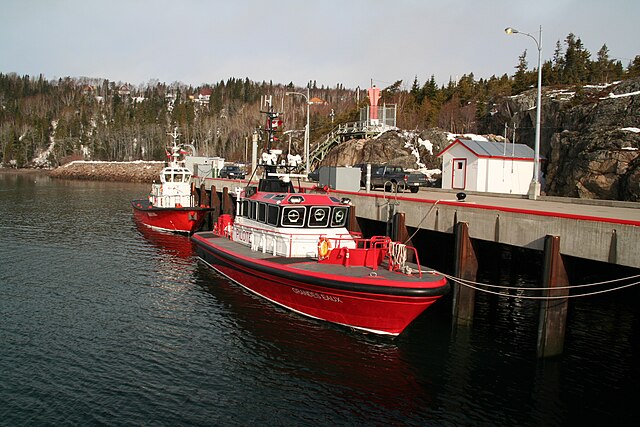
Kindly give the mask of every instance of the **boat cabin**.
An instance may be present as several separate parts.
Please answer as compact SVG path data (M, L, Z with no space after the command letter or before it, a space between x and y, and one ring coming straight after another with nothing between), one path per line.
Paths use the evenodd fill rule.
M195 200L191 193L191 179L192 173L188 168L174 164L164 167L160 175L160 179L161 183L153 183L149 198L149 202L156 207L165 207L169 208L182 207L190 207L194 206Z
M185 182L190 183L191 177L191 171L185 167L177 166L168 166L163 169L161 176L161 183L183 183Z
M317 256L319 239L323 236L334 239L350 239L351 236L346 227L349 213L349 200L337 198L326 194L257 192L245 198L238 198L235 218L231 233L232 239L248 246L255 250L282 256L295 257Z

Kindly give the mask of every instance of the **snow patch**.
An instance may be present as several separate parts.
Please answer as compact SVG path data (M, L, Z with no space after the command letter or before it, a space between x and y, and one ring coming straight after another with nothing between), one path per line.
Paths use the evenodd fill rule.
M468 139L475 141L479 141L488 142L488 139L485 137L480 135L472 134L464 134L463 136Z
M443 172L439 169L430 169L422 168L418 171L426 175L427 177L430 181L434 181L436 179L435 176L443 174L441 173Z
M46 166L50 166L48 158L50 154L53 150L55 146L55 140L54 135L57 128L58 121L53 119L51 123L53 131L49 138L50 142L49 146L35 158L33 159L33 163L37 166L42 167Z
M419 136L418 138L418 145L425 147L427 151L429 151L430 154L433 155L433 144L428 139L426 140L422 140Z
M600 99L610 99L626 97L638 95L640 95L640 91L636 91L627 93L621 94L619 94L609 93L610 94L606 97Z
M640 133L640 128L632 127L624 127L626 128L622 128L619 130L632 132L636 133Z
M164 161L147 161L141 160L116 162L112 161L96 161L76 160L61 166L65 168L75 164L164 164Z

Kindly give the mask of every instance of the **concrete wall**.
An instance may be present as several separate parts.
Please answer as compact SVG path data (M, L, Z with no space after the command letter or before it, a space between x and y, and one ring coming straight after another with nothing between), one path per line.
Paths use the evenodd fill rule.
M476 206L472 203L455 201L453 196L446 200L427 202L400 200L395 210L406 214L406 225L446 233L453 233L456 221L469 222L469 234L471 238L522 247L535 250L543 251L545 235L557 235L561 237L560 253L564 255L640 268L640 227L632 225L558 217L490 208L485 206ZM357 209L358 216L386 222L395 199L348 194Z

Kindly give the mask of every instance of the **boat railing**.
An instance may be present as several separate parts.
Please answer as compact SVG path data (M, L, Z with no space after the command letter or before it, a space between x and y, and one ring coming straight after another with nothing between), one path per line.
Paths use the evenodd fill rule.
M307 232L298 231L294 233L243 224L234 223L232 230L227 228L226 235L234 240L244 244L250 246L253 251L259 251L263 253L268 253L274 256L297 257L313 257L317 256L318 240L319 236L319 232ZM356 247L352 239L349 234L341 234L335 235L342 240L342 245Z
M320 263L339 264L346 266L361 266L370 267L375 271L383 264L384 260L388 260L388 270L401 272L408 275L414 274L414 270L407 265L407 253L413 253L418 274L422 278L422 270L420 266L417 250L411 246L396 242L385 236L375 236L369 239L349 237L349 241L354 242L356 247L348 247L342 244L342 238L323 236L319 239L318 248L318 258Z
M195 201L194 196L190 195L158 195L152 194L149 196L149 200L153 206L158 207L165 207L169 208L178 207L190 207L194 206Z

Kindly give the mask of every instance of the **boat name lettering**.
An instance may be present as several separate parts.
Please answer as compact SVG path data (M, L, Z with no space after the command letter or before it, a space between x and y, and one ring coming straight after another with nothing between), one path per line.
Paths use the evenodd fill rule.
M244 242L249 243L251 243L251 238L252 232L247 230L242 229L238 229L237 232L237 239Z
M294 288L292 288L292 291L297 294L302 295L309 297L338 303L342 303L341 299L338 297L320 293Z

